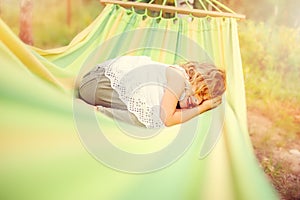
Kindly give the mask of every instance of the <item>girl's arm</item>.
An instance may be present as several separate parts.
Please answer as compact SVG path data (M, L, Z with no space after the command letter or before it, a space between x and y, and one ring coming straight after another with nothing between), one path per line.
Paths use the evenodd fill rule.
M166 90L164 95L163 98L161 108L161 112L160 116L165 125L166 126L170 126L188 121L189 120L200 114L218 106L221 102L222 101L222 97L220 96L213 99L208 100L204 101L201 105L191 108L187 109L176 109L176 105L178 100L169 90Z
M176 109L177 102L185 86L184 77L173 69L167 69L166 73L167 81L167 88L165 88L164 94L162 98L160 116L163 122L166 126L170 126L181 123L185 122L202 113L218 106L221 102L221 96L216 98L204 101L201 105L192 108L186 109Z

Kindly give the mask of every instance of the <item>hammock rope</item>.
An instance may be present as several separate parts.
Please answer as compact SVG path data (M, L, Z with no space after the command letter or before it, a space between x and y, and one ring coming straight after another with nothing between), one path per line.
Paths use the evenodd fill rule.
M114 0L100 0L101 3L105 5L110 4L116 4L130 9L134 8L141 9L145 9L153 11L175 14L194 15L192 16L203 17L209 16L214 17L230 17L238 19L245 19L245 15L238 14L233 11L229 8L227 7L223 4L215 0L205 0L205 2L201 0L195 0L202 8L203 9L197 8L196 9L186 0L185 1L185 2L188 8L183 8L179 6L178 6L176 1L169 4L167 0L164 0L160 3L156 3L156 1L151 1L147 3L143 1L139 0L134 2L130 1ZM214 9L212 10L208 9L209 5L210 6ZM208 6L204 6L206 2Z

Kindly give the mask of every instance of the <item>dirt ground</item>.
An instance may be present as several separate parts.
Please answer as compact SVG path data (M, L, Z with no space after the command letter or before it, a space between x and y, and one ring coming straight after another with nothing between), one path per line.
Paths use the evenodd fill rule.
M282 200L300 200L300 117L300 113L295 113L293 114L295 126L299 128L295 133L287 134L287 131L283 129L277 128L275 123L269 118L258 110L248 108L248 124L249 132L256 155L262 167L270 180L281 197Z

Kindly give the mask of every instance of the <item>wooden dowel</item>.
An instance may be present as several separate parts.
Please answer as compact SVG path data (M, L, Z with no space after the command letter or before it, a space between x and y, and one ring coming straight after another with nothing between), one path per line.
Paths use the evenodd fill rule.
M197 9L191 9L179 7L170 6L166 5L151 4L147 3L133 2L128 2L117 0L100 0L101 5L102 4L117 4L125 8L129 8L146 9L153 11L161 11L165 13L175 13L187 15L192 15L196 17L203 17L207 16L216 17L225 17L241 19L245 19L245 15L223 12L212 11L208 11Z

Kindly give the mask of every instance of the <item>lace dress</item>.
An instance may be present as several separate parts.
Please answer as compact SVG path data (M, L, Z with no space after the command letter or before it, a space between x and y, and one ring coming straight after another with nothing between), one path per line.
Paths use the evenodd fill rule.
M112 88L118 93L119 97L125 104L128 110L136 116L140 122L144 124L148 128L160 128L165 126L160 117L160 106L164 91L167 82L166 75L166 69L169 65L153 61L149 57L143 56L123 56L111 60L104 65L102 65L105 69L105 76L110 79ZM174 67L184 71L181 67L172 65Z

